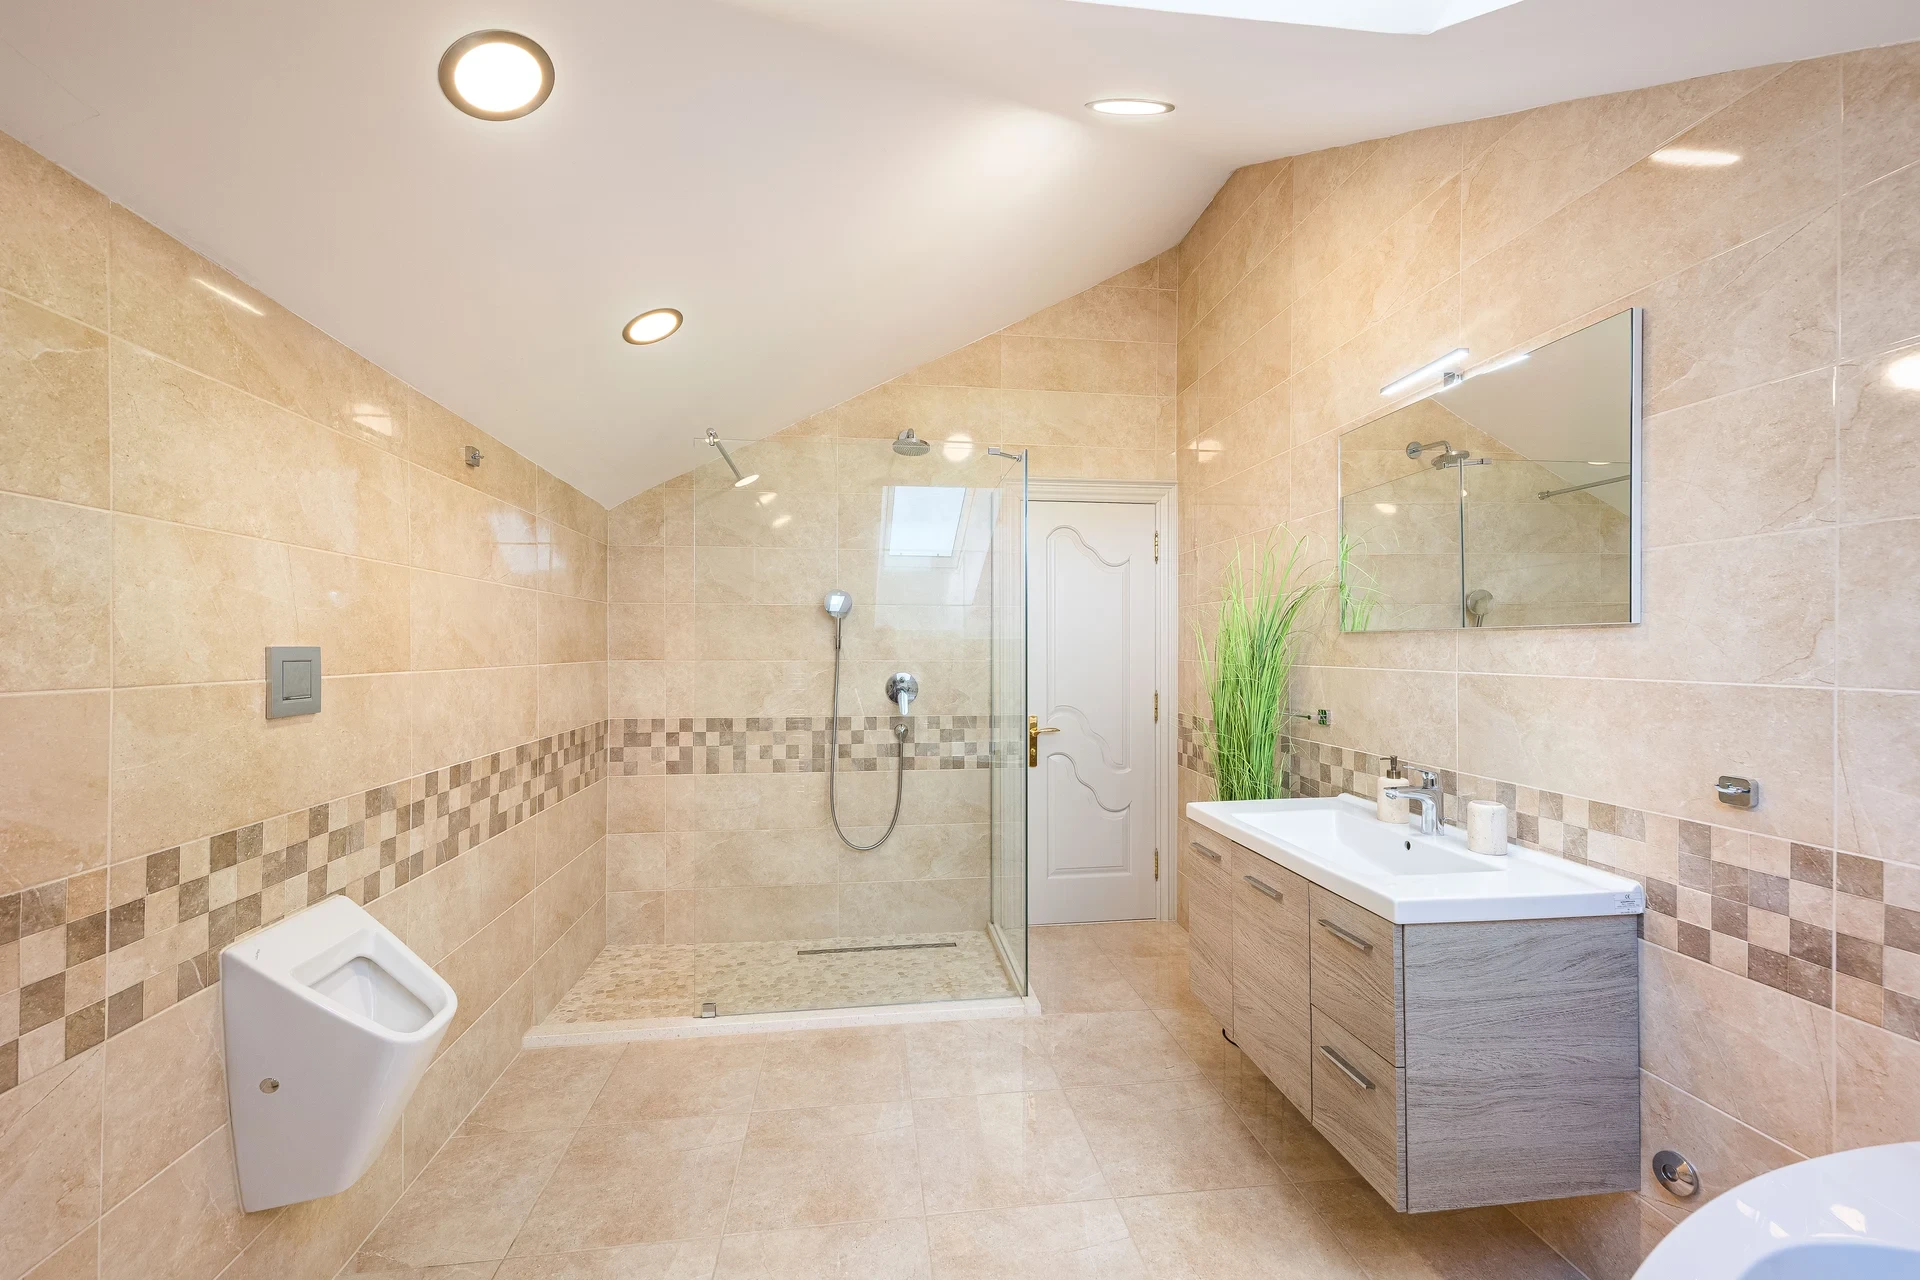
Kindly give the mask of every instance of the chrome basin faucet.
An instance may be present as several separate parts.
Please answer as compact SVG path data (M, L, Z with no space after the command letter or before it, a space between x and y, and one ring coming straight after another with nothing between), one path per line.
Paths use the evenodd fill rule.
M1418 769L1411 772L1423 784L1419 787L1389 787L1382 793L1387 799L1410 801L1418 808L1414 822L1416 834L1432 836L1437 833L1442 819L1444 793L1440 787L1437 776L1433 771Z

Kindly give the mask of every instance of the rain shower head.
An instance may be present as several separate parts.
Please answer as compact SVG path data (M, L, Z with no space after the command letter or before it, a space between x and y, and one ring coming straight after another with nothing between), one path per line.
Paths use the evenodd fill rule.
M846 617L850 613L852 606L851 596L843 590L836 589L830 591L826 597L824 607L829 616L837 621Z
M1443 469L1468 459L1472 455L1466 450L1455 450L1446 439L1432 442L1422 443L1415 441L1407 445L1405 451L1408 458L1418 460L1425 453L1438 449L1441 454L1430 464L1437 469Z
M758 474L743 474L726 449L714 429L708 428L705 434L705 442L716 449L736 478L733 488L742 488L758 480Z
M931 448L930 443L919 439L914 429L909 427L899 434L892 446L897 455L918 457L927 454Z

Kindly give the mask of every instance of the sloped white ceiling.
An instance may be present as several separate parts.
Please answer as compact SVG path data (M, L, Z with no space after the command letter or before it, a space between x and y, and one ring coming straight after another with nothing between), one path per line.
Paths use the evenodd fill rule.
M596 498L612 504L700 461L699 433L759 437L1076 292L1175 243L1229 171L1243 163L1432 124L1741 66L1920 37L1920 5L1904 0L1525 0L1427 36L1396 36L1052 0L330 0L0 0L0 126ZM434 68L445 45L468 31L500 25L541 40L557 65L552 99L525 120L491 125L460 115L439 95ZM631 348L618 335L628 317L656 305L683 309L685 329L658 347ZM1081 104L1111 94L1172 98L1179 112L1150 122L1096 118Z

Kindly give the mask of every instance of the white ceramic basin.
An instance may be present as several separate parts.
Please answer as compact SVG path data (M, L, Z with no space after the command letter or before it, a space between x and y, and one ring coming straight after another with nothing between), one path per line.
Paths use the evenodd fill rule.
M1635 1276L1640 1280L1920 1280L1920 1142L1851 1150L1784 1167L1739 1185L1700 1208L1655 1248Z
M1539 919L1638 913L1644 909L1644 890L1634 881L1561 858L1511 845L1505 857L1468 853L1461 831L1445 826L1437 836L1416 836L1410 826L1378 822L1372 803L1347 795L1334 798L1191 803L1189 819L1398 924Z

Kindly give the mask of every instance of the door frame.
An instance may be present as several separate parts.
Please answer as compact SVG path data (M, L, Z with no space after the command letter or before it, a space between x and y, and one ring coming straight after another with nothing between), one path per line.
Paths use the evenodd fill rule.
M1172 920L1178 897L1177 875L1178 789L1177 757L1179 692L1178 687L1178 554L1177 488L1175 482L1031 477L1027 503L1060 502L1151 504L1161 536L1160 553L1155 569L1156 608L1155 627L1156 646L1155 683L1161 697L1160 716L1155 725L1153 748L1156 846L1160 854L1160 877L1156 883L1156 920ZM1029 900L1036 861L1028 848L1027 866ZM1029 595L1029 613L1040 604ZM1029 574L1029 592L1034 588Z

